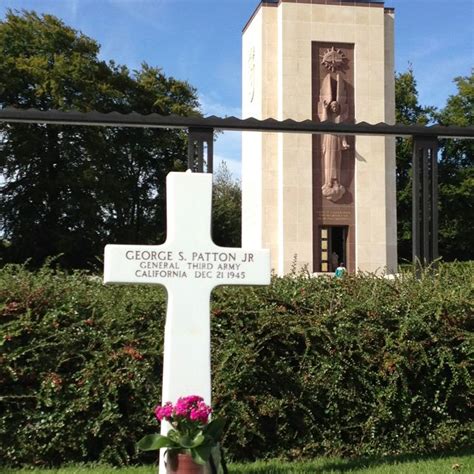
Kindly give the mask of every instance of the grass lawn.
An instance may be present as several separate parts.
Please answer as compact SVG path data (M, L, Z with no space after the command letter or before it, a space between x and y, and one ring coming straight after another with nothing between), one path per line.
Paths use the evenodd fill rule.
M242 464L230 464L229 469L229 474L319 474L342 473L379 474L424 474L467 473L474 473L474 450L449 454L429 455L409 455L394 457L375 457L352 460L325 458L318 459L310 462L299 462L289 463L277 461L261 462ZM83 474L87 473L98 474L156 474L156 467L150 466L123 468L119 469L105 466L77 466L55 469L0 469L0 474Z

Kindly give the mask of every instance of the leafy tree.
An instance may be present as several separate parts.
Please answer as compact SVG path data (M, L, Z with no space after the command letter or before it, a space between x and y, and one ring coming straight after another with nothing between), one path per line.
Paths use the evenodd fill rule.
M397 209L398 249L398 256L400 260L411 260L412 255L411 240L412 214L412 188L411 171L413 140L404 138L396 138L396 161ZM407 125L414 124L426 125L433 117L435 109L431 107L424 107L419 104L417 86L413 71L410 66L407 72L396 74L395 81L396 122Z
M0 125L0 163L3 180L0 184L0 234L7 243L1 250L4 260L21 261L30 258L32 264L38 265L48 256L62 254L61 263L69 267L89 266L102 251L104 243L155 243L165 236L165 176L171 169L184 169L186 156L186 133L176 130L63 126L36 124ZM25 11L20 13L9 11L0 26L0 107L7 107L111 112L109 111L191 115L198 114L196 92L188 83L167 76L159 69L143 63L140 70L131 72L124 66L98 60L99 46L97 42L67 26L56 17Z
M474 239L468 223L473 221L474 183L474 170L473 159L474 143L469 140L443 140L440 144L440 153L438 157L439 171L439 254L446 260L468 260L474 258ZM396 96L396 118L398 123L411 124L426 124L435 120L442 125L472 126L474 111L474 79L472 74L468 77L459 77L455 79L458 89L458 93L450 97L445 108L438 113L434 107L426 107L419 104L415 78L411 67L407 72L397 74L395 86ZM411 165L413 140L397 138L397 203L398 225L398 243L399 259L411 260L412 194Z
M212 233L214 242L218 245L224 246L237 247L241 246L241 190L240 183L234 179L224 160L220 165L214 176L213 191L213 220Z
M447 260L474 260L474 238L471 227L474 220L474 142L470 140L462 140L450 139L441 141L441 159L439 164L440 226L440 238L439 242L440 254ZM439 123L443 125L474 126L474 70L470 76L454 78L458 90L457 94L450 96L445 107L437 116Z

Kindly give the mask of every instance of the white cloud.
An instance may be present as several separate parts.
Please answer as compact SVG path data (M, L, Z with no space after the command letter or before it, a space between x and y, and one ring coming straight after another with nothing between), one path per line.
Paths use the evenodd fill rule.
M162 17L167 14L167 8L170 3L163 0L107 0L111 7L119 9L123 14L125 18L132 18L138 22L143 28L147 27L151 29L151 31L165 28Z
M78 4L79 0L71 0L70 5L72 11L71 12L72 18L74 22L77 20L78 16L78 12L79 6Z
M223 103L212 95L200 93L198 98L201 105L201 109L204 116L215 115L219 117L234 116L240 119L241 115L241 109L242 108Z

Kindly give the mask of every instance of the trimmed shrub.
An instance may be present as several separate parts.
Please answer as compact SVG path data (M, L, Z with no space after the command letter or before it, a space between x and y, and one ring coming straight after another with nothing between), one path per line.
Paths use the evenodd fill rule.
M274 457L297 459L321 455L359 455L443 450L467 445L472 437L472 381L470 376L472 348L473 264L440 265L436 272L425 272L418 280L408 271L400 279L388 280L369 275L349 276L342 279L308 278L303 274L274 279L268 288L218 288L212 295L212 330L213 400L216 412L228 420L223 444L230 459L241 461ZM158 431L152 408L161 401L162 346L166 295L160 288L147 286L103 286L98 278L82 273L68 274L45 267L33 274L20 266L5 266L0 272L0 322L3 337L0 343L0 447L2 464L56 465L67 462L107 462L119 465L153 460L156 456L137 452L134 443L145 434Z

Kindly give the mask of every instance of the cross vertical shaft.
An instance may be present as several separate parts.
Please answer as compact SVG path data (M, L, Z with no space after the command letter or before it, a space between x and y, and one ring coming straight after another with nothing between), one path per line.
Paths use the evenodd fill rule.
M104 268L104 283L160 284L166 287L168 302L165 327L162 402L176 402L178 398L190 395L200 395L207 403L211 405L210 327L210 295L213 288L220 285L239 285L270 284L270 256L268 250L219 247L212 242L211 234L212 174L170 173L167 178L167 241L162 245L107 245L105 249ZM169 426L164 421L161 428L162 434L167 434ZM163 454L160 460L160 474L165 472Z

